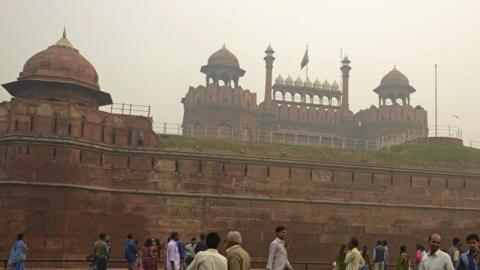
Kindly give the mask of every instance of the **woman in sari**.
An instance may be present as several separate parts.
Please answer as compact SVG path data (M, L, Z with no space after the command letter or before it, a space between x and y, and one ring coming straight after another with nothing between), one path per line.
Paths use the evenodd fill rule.
M156 238L152 240L153 242L154 249L152 249L152 253L154 254L155 259L155 263L156 267L155 270L156 270L160 269L159 264L160 264L161 246L160 242L158 238Z
M144 270L155 270L156 268L156 260L154 256L154 251L153 242L151 238L148 238L146 241L144 246L142 250L142 265Z
M12 248L10 256L8 260L8 265L11 265L13 270L24 270L26 269L24 263L26 256L26 252L28 249L23 239L24 239L24 235L25 234L21 233L17 235L17 239L13 247Z
M397 270L408 270L409 268L409 256L407 252L407 248L405 245L401 245L400 248L400 253L398 257L397 258Z

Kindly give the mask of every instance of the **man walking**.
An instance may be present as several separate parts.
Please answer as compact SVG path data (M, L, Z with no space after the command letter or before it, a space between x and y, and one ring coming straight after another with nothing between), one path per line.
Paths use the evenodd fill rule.
M383 240L382 243L383 246L385 251L384 260L384 270L387 270L387 268L389 260L389 251L388 244L387 240Z
M185 259L186 265L186 266L190 265L190 264L193 260L195 256L195 250L194 252L196 245L196 239L194 236L192 239L191 237L190 243L185 246L186 256L186 261Z
M106 235L105 233L101 233L99 234L99 238L94 244L93 253L94 261L96 268L96 270L106 270L107 268L107 260L110 256L109 251L109 247L106 241Z
M466 240L469 247L469 250L468 250L460 255L460 257L456 270L479 270L480 268L480 261L478 260L479 252L479 247L480 241L478 235L475 234L471 234L467 236Z
M452 246L449 248L448 253L450 256L452 260L453 265L456 266L458 265L458 261L460 257L460 245L461 247L460 239L457 237L455 237L452 242Z
M384 270L385 260L385 249L382 243L383 242L379 240L377 241L377 245L374 249L373 252L373 256L374 270Z
M420 266L420 270L454 270L452 262L448 254L440 250L441 237L438 233L434 233L429 236L429 240L430 250L426 259L421 262Z
M180 256L177 242L179 238L179 236L177 232L172 232L170 236L170 239L167 245L166 264L166 269L169 270L180 270Z
M365 262L358 249L358 240L355 238L351 238L351 239L348 243L347 248L348 246L348 251L346 255L345 260L346 270L357 270L362 268L365 264Z
M128 270L137 270L138 258L138 249L133 238L133 234L128 234L125 242L125 246L124 250L125 254L125 258L128 264Z
M186 255L184 242L180 239L176 241L177 243L178 251L179 249L180 261L181 269L185 269L186 268L185 263L185 257Z
M226 241L226 250L227 254L228 270L250 270L251 266L251 259L249 255L241 246L242 241L241 234L237 231L231 231L227 234Z
M219 234L215 232L212 232L207 235L205 239L207 250L198 252L194 259L187 269L188 270L227 270L227 260L224 256L219 253L217 249L220 243L220 238Z
M288 260L287 256L287 252L285 248L285 238L287 234L287 229L281 225L276 227L275 231L276 237L270 244L268 260L266 269L271 270L293 270Z

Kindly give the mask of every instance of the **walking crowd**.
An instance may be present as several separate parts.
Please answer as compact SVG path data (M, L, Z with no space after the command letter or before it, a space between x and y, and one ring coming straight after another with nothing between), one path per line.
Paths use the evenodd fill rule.
M216 232L211 232L206 235L201 234L198 243L195 237L186 245L181 241L177 232L172 232L162 247L158 239L147 238L143 246L139 246L132 234L128 234L125 243L124 253L129 270L156 270L160 269L173 270L251 270L251 259L247 251L243 250L241 234L237 231L230 231L225 238L226 257L219 253L218 249L221 242L221 236ZM413 265L418 270L480 270L480 240L477 234L471 234L466 237L468 248L464 252L461 248L461 242L460 238L454 238L451 247L444 251L440 249L441 239L440 234L435 233L428 236L429 250L420 245L417 245L413 264L404 245L400 245L396 263L396 270L411 270ZM359 241L355 238L351 238L346 245L342 245L338 255L332 265L334 270L386 270L389 263L391 251L389 250L387 241L378 241L371 254L366 246L359 250ZM266 267L267 270L294 270L288 259L288 245L284 242L288 231L283 225L275 228L275 239L270 243L268 259ZM100 233L98 239L94 244L91 254L87 258L91 263L91 270L106 270L111 251L111 245L109 237L104 233ZM8 260L8 265L12 266L13 270L26 270L24 263L28 249L24 239L24 234L18 234ZM165 257L164 265L160 265L162 251Z
M466 241L468 245L468 250L464 251L461 250L461 242L459 238L454 238L451 246L448 250L444 251L440 249L441 237L437 232L428 236L429 250L427 251L422 245L416 244L415 263L413 264L408 254L406 245L400 245L398 255L396 261L396 270L412 270L412 265L417 270L480 270L480 240L477 234L471 234L466 237ZM369 253L367 245L363 247L361 252L358 248L358 240L355 238L351 238L347 245L342 245L338 255L332 265L334 270L386 270L389 263L390 255L387 240L377 241L376 247L372 249L372 254Z
M226 250L226 257L220 254L218 250L221 242L221 236L216 232L211 232L206 235L201 234L199 243L195 237L190 239L190 243L185 246L183 241L179 240L179 234L173 231L164 246L165 262L164 269L169 270L251 270L251 259L249 254L241 247L242 241L241 234L237 231L230 231L226 236L224 242ZM157 270L163 268L160 264L160 244L158 239L147 238L143 247L138 247L138 243L133 239L133 235L129 234L125 243L125 258L128 264L128 270ZM284 241L287 234L287 229L283 226L278 226L275 230L276 237L272 242L270 246L267 267L268 270L293 270L288 260L287 253L287 247ZM95 242L92 254L92 269L99 270L107 270L106 262L109 258L110 250L105 234L99 234L99 239Z

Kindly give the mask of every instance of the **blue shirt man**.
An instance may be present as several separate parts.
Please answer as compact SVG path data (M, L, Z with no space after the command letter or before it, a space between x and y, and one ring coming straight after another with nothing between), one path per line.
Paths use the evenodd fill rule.
M178 249L180 256L181 261L183 262L185 258L186 254L184 242L182 240L178 240L177 243Z
M129 269L132 270L132 269L136 269L136 264L138 256L138 250L134 240L133 239L133 235L129 234L126 241L125 242L125 246L124 250L125 254L125 258L127 261L129 265Z

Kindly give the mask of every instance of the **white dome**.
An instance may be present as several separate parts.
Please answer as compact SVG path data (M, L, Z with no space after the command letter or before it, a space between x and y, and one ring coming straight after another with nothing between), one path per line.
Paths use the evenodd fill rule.
M303 82L300 77L297 77L296 81L295 79L295 86L303 86Z
M318 77L314 82L313 84L314 88L321 88L322 87L322 83L318 80Z
M330 89L330 83L326 80L325 80L322 85L322 88L325 89Z
M285 85L293 85L293 80L290 75L289 75L285 81Z
M337 82L335 81L334 81L331 86L331 89L334 90L339 90L339 86Z
M285 82L282 76L279 74L275 80L275 83L278 84L284 84Z

